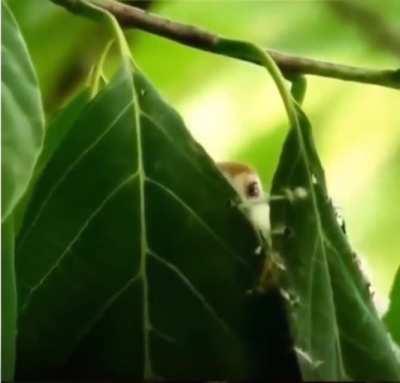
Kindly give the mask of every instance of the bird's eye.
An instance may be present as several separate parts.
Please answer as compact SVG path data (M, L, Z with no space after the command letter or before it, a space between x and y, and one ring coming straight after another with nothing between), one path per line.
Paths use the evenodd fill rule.
M252 198L254 198L259 197L260 193L260 189L258 183L256 182L252 182L248 184L246 188L246 193L247 197Z

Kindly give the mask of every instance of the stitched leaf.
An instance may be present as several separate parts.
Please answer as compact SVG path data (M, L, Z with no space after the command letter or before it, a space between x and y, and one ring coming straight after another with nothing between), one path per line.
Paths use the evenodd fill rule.
M357 265L356 256L352 250L344 233L338 223L332 203L328 195L323 170L313 142L311 127L304 113L298 109L298 116L300 123L300 131L292 130L288 134L273 182L271 195L284 195L288 198L272 201L271 216L273 230L277 233L274 237L274 242L286 265L284 281L289 297L289 309L298 357L301 363L303 378L307 380L361 380L365 379L396 380L400 378L400 365L393 352L387 333L372 304L367 284Z

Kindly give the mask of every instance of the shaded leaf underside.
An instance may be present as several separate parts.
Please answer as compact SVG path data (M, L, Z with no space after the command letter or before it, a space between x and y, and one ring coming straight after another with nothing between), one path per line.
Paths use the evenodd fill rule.
M119 74L85 109L43 173L38 185L17 245L17 266L20 300L17 374L21 377L46 376L100 376L149 378L157 376L177 378L243 377L249 374L244 342L241 336L244 324L242 307L246 290L254 286L257 241L250 224L231 202L236 196L204 152L187 133L180 118L156 93L143 77L126 66Z

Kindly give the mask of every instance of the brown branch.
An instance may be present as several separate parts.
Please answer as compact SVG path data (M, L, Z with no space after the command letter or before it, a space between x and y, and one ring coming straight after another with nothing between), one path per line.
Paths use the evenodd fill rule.
M224 52L220 50L220 44L224 39L217 35L196 27L173 21L144 11L138 8L112 0L91 0L91 3L103 8L113 14L123 28L137 28L195 48L240 59L258 64L260 63L254 57L244 56L240 51L234 52ZM376 70L331 63L287 54L272 50L267 50L285 75L289 77L298 74L306 74L377 85L400 89L400 69L394 70ZM83 12L84 5L81 0L51 0L77 13Z

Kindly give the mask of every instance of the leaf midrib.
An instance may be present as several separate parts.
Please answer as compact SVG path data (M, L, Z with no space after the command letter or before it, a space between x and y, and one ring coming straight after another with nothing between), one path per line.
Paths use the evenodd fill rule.
M310 161L307 152L303 135L303 131L299 119L299 113L296 106L295 119L295 124L296 134L299 145L299 149L304 159L308 185L310 191L313 210L316 220L316 224L319 243L320 241L321 250L324 261L325 271L330 288L329 293L331 307L335 325L334 329L335 333L335 341L339 358L339 367L342 374L341 378L346 378L347 376L344 366L341 349L339 334L339 330L337 322L337 317L332 290L333 287L330 275L328 262L323 239L325 235L322 225L322 219L319 213L317 199L314 188L313 177L312 177Z
M149 285L147 275L147 254L150 250L148 244L146 219L145 194L145 172L143 163L142 142L142 128L140 120L140 108L135 87L134 74L135 68L133 63L131 63L130 58L125 58L124 63L124 70L126 70L131 83L130 87L132 100L134 107L134 127L136 134L136 147L138 158L139 193L140 215L140 226L141 230L140 241L140 259L139 276L142 280L143 284L142 290L143 294L143 339L144 363L143 378L147 380L154 377L150 353L150 346L149 333L151 326L149 307L149 299L148 295Z
M146 180L155 184L163 187L163 190L170 190L160 183L146 176L143 161L142 144L142 126L140 120L140 114L147 115L141 108L139 103L134 80L134 64L132 64L132 75L129 77L131 81L131 87L135 113L136 136L138 159L138 168L140 195L139 201L140 205L141 237L141 259L140 272L143 282L143 323L144 345L144 379L150 379L156 377L152 367L149 334L153 327L150 317L149 302L148 295L149 285L147 277L147 264L148 256L151 256L172 270L184 283L199 300L206 309L223 329L227 333L235 337L229 327L202 295L193 285L187 277L176 266L160 257L155 252L151 250L148 244L146 218L145 195L145 186ZM171 195L175 197L182 205L186 210L203 223L202 219L193 213L192 209L171 191ZM154 125L166 135L168 135L151 119ZM213 235L214 240L219 238L215 235ZM209 233L213 233L210 229Z

